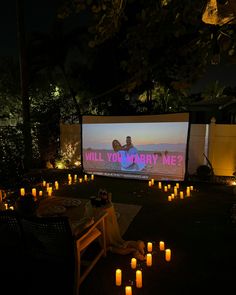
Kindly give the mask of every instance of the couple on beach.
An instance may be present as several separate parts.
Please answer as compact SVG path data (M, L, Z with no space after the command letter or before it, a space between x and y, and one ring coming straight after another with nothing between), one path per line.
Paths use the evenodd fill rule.
M112 141L113 150L118 153L120 157L121 169L123 171L142 171L145 167L145 163L143 163L140 159L138 154L138 150L133 146L132 141L130 136L126 136L126 144L122 146L119 141L115 139L115 140Z

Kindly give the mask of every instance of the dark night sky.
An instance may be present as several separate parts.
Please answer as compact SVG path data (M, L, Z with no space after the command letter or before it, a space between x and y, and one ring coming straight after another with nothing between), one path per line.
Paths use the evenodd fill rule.
M56 17L56 12L55 8L57 4L58 0L25 0L25 24L27 32L34 31L49 31L52 25L53 21ZM0 12L0 33L1 39L0 56L11 55L17 55L17 44L16 21L16 0L6 0L2 6ZM214 65L210 66L207 72L202 79L197 82L193 85L192 92L198 92L206 88L210 84L217 80L223 85L226 86L236 87L236 65L229 65L220 63L220 65Z

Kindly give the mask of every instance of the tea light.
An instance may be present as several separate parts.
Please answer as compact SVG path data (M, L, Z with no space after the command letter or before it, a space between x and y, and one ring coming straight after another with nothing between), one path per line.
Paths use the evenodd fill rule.
M94 180L94 175L92 173L91 178L91 180Z
M116 269L116 286L121 286L122 278L122 273L121 269Z
M165 249L165 245L164 241L160 241L159 243L159 247L161 251L164 251Z
M152 252L152 244L153 243L149 242L147 244L147 250L148 252Z
M125 289L125 295L132 295L132 287L130 286L126 286Z
M20 190L20 195L23 196L25 195L25 190L26 189L22 188Z
M179 183L176 183L176 188L179 189Z
M84 177L84 180L87 181L87 175L85 173Z
M162 183L160 182L158 182L158 188L161 189L162 187Z
M151 187L152 185L151 179L149 182L148 180L148 186Z
M168 187L166 186L164 186L164 192L167 192L168 191Z
M36 188L32 188L32 194L34 198L36 198L37 192L36 193Z
M149 252L146 256L146 265L148 266L152 266L152 254L150 253Z
M44 188L46 185L46 181L44 180L42 185L43 185Z
M169 262L171 259L171 250L170 249L166 249L165 252L165 260Z
M184 196L183 191L180 191L180 199L184 199Z
M172 201L172 198L170 194L168 197L168 200L169 202Z
M138 288L142 288L142 271L141 270L137 270L136 273L136 287Z
M39 196L43 196L43 191L41 189L39 192Z
M132 258L131 261L131 268L134 269L137 267L137 259L136 258Z
M154 185L154 179L151 179L151 184Z

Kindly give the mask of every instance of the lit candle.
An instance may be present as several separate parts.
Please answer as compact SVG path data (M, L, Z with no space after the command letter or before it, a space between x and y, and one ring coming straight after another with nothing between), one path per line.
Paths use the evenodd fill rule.
M151 179L151 184L154 185L154 179Z
M176 183L176 188L179 189L179 183Z
M177 196L178 192L176 185L174 188L174 196Z
M169 184L167 186L169 190L171 187L171 185Z
M49 188L50 184L51 183L46 183L46 187Z
M71 176L71 174L68 174L68 180L70 180Z
M14 207L12 206L9 207L10 210L14 210Z
M190 186L190 190L193 190L193 186Z
M149 252L146 256L146 265L148 266L152 266L152 254L150 253Z
M175 196L173 192L171 195L171 196L173 200Z
M58 181L55 181L55 189L58 190L59 189L59 185Z
M161 189L162 187L162 183L160 182L158 182L158 188Z
M39 192L39 196L43 196L43 191L41 189Z
M132 258L131 261L131 268L134 269L137 267L137 259L136 258Z
M142 288L142 271L141 270L137 270L136 273L136 287L138 288Z
M132 287L130 286L126 286L125 289L125 295L132 295Z
M25 190L26 189L22 188L20 190L20 195L23 196L25 195Z
M44 179L43 181L43 187L47 186L46 185L46 181Z
M77 175L75 173L74 178L74 182L78 181L77 180Z
M170 249L166 249L165 252L165 260L169 262L171 259L171 250Z
M153 243L149 242L147 244L147 250L148 252L152 252L152 244Z
M36 189L37 188L32 188L32 194L35 198L37 194Z
M52 195L52 187L49 187L48 190L48 196L51 197Z
M85 173L84 177L84 180L87 181L87 175Z
M152 186L152 182L150 181L148 181L148 186L151 187Z
M164 192L167 192L168 191L168 187L166 186L164 186Z
M190 197L190 189L189 185L186 189L186 193L187 197Z
M169 202L172 201L172 198L170 194L168 197L168 200Z
M184 199L184 196L183 191L180 191L180 199Z
M91 178L91 180L94 180L94 175L92 173Z
M68 181L68 185L71 185L72 184L72 180L71 177Z
M80 177L79 182L82 183L83 181L82 177L81 179Z
M5 206L6 211L8 208L8 204L4 203L6 204L4 204Z
M121 269L116 269L116 286L121 286L122 278L122 273Z
M164 251L165 249L165 245L164 241L160 241L159 243L159 247L161 251Z

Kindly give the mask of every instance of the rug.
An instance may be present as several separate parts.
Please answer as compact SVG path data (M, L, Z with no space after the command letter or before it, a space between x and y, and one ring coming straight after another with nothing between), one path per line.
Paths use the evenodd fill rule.
M122 237L127 230L129 226L142 207L142 206L130 204L118 203L113 203L113 205L115 209L118 223L120 228L120 233Z

